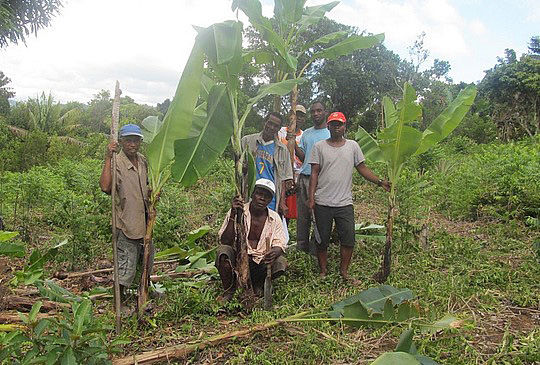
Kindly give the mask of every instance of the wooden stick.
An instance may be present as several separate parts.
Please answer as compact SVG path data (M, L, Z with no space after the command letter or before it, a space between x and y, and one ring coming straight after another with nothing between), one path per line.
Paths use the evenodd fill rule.
M76 272L58 272L53 275L53 277L62 280L66 279L70 279L80 277L97 274L113 272L114 269L112 268L106 268L88 271ZM181 260L179 259L175 259L171 260L155 261L154 266L178 262Z
M47 312L53 310L57 310L63 308L69 308L72 306L67 303L55 302L47 300L43 300L42 298L34 298L14 296L7 296L2 299L5 304L2 306L6 309L9 309L27 312L31 309L33 305L36 301L41 300L42 302L42 306L40 310Z
M292 319L296 319L304 316L309 312L303 312L284 319L280 319L251 327L211 337L205 340L199 341L189 344L183 344L145 352L137 355L133 355L113 360L113 365L120 365L151 364L159 362L166 362L183 358L196 351L202 350L208 347L218 345L238 338L247 337L257 332L263 331Z
M112 184L111 188L112 214L112 234L113 256L113 266L114 288L115 305L116 327L116 332L118 336L121 331L121 305L120 288L118 270L117 236L116 221L116 185L117 179L116 162L116 153L113 153L112 158ZM120 96L121 92L118 81L116 81L115 94L112 109L111 137L114 141L118 142L118 128L119 118Z
M17 323L22 322L22 320L17 313L13 313L9 312L7 313L4 312L0 313L0 323ZM42 313L38 313L37 315L37 319L39 320L45 318L49 318L53 316L50 314Z

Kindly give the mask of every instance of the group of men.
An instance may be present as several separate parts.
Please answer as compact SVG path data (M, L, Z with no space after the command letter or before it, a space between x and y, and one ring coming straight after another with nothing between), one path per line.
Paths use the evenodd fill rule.
M216 265L225 291L222 299L230 299L233 295L236 286L235 269L237 255L235 251L236 225L236 214L243 214L247 239L247 247L252 283L256 292L262 292L267 266L271 265L272 279L284 273L288 265L284 255L289 237L287 223L290 218L297 218L297 249L317 256L321 277L327 274L327 251L334 221L340 244L340 274L344 279L356 282L347 274L355 242L355 225L352 192L352 174L355 169L367 180L390 191L390 183L380 179L365 165L365 159L357 142L345 138L346 119L342 112L327 113L324 103L317 101L310 106L310 115L314 126L302 131L308 112L302 104L296 106L297 128L293 132L283 126L284 120L279 113L271 112L265 117L262 132L242 137L242 145L253 155L256 166L256 183L250 200L246 203L239 197L235 197L219 231L220 245L217 249ZM110 195L112 183L111 158L117 152L116 214L119 281L123 293L133 282L137 265L141 260L143 239L148 217L148 188L146 159L138 152L143 136L139 126L130 124L120 128L119 143L111 142L108 147L100 180L101 189ZM291 162L291 154L286 145L287 141L295 139L294 163ZM311 224L314 220L314 233L310 239Z

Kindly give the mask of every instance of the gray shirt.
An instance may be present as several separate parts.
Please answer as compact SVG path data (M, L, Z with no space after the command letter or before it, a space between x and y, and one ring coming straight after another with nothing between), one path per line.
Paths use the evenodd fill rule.
M311 164L318 164L320 167L317 186L315 192L315 203L319 205L334 207L341 207L353 204L352 193L352 177L353 169L365 160L364 156L357 142L356 141L347 139L342 147L334 147L328 144L326 140L319 141L314 145L312 153L308 162Z

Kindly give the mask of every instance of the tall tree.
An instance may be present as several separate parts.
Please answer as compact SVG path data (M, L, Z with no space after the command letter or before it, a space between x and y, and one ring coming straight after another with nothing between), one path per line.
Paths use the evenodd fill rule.
M10 111L10 105L8 99L15 96L15 92L11 88L7 86L11 81L1 70L0 72L0 116L7 116Z
M31 34L37 34L37 31L50 25L52 18L58 14L63 2L59 0L2 0L0 3L0 48L6 47L9 42L16 44L20 42L25 43L27 37Z

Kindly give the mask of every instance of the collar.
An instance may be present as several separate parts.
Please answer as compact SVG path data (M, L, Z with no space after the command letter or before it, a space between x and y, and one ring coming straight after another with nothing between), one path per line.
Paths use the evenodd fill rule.
M277 134L275 135L273 140L265 142L262 137L262 132L261 132L257 134L256 142L263 145L267 144L271 142L275 142L276 148L277 148L281 147L279 143L276 143L279 141L278 138Z
M118 154L118 156L127 169L136 169L132 162L131 161L126 155L123 150ZM138 159L140 158L138 152L137 155Z

